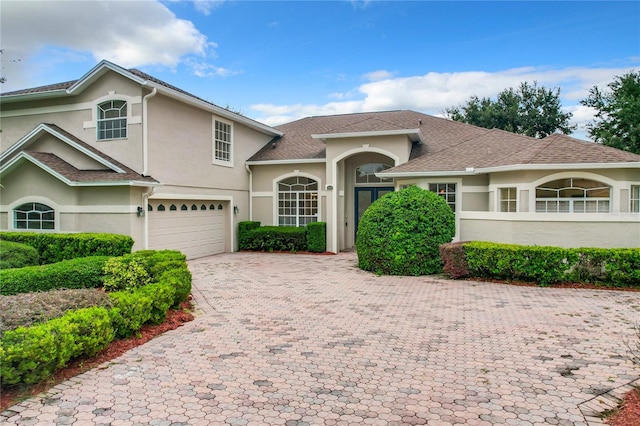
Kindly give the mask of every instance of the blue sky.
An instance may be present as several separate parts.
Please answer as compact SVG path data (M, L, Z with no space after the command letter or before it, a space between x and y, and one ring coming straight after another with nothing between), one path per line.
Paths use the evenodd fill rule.
M574 114L574 122L582 128L575 135L585 138L584 123L593 117L593 111L579 105L592 85L606 86L615 76L640 67L640 2L543 2L504 1L500 2L307 1L98 1L1 1L2 74L8 79L1 89L5 91L77 79L103 58L128 68L135 67L208 100L274 126L303 116L394 109L411 109L438 115L447 107L462 103L472 95L492 96L523 81L533 81L550 88L561 87L563 107Z

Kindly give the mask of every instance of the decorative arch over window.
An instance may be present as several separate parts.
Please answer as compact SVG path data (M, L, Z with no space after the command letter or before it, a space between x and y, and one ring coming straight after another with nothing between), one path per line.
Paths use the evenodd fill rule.
M192 210L198 210L198 207L194 204L192 204L191 209Z
M185 204L182 204L181 207L181 211L185 211L189 209L188 208Z
M392 167L391 165L380 163L370 163L359 166L355 170L355 180L356 184L388 183L394 180L391 178L379 178L375 176L375 172L376 173L383 171Z
M29 202L16 207L13 211L14 217L14 228L17 229L40 230L55 230L55 212L53 208L41 203Z
M217 208L219 209L217 210L222 210L223 209L223 205L221 204L219 204Z
M163 204L159 204L157 208L158 211L165 211L166 209L164 205Z
M217 207L213 204L212 203L209 207L210 210L215 210L216 208Z
M318 221L318 182L312 178L300 176L293 176L278 182L278 225L283 226L305 226L309 223Z
M177 209L176 205L174 204L173 203L170 207L170 211L176 211Z
M200 210L207 210L207 208L205 204L202 204L200 208Z
M608 213L610 210L610 197L611 187L601 182L589 179L581 178L565 178L548 182L536 187L536 212L549 213Z
M153 208L151 204L148 204L147 209L149 211L153 211Z
M122 100L110 100L97 105L97 140L103 140L125 138L127 137L127 102Z

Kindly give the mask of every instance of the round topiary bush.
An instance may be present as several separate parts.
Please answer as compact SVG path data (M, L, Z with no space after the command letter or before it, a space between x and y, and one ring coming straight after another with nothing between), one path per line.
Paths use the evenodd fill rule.
M359 223L356 241L359 268L379 274L394 275L426 275L441 272L441 263L438 245L451 242L455 234L455 218L453 212L444 199L434 193L416 186L412 186L403 190L385 195L374 202L364 213Z

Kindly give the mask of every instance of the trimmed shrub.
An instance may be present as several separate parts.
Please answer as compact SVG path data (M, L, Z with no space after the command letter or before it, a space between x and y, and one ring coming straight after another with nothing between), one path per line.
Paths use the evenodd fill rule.
M238 223L238 238L239 250L250 250L251 240L251 231L255 229L260 227L260 221L243 221Z
M151 278L147 270L147 265L137 257L133 255L114 257L109 259L105 264L103 268L104 277L103 284L105 290L109 291L130 290L135 288L144 286L150 282Z
M151 317L151 313L152 299L145 295L135 292L122 291L109 294L113 308L109 310L109 314L116 336L122 338L131 336L135 332L139 330Z
M640 286L640 248L630 248L626 249L622 248L609 249L593 248L582 248L577 250L579 259L576 263L572 271L572 275L577 280L588 282L596 283L600 282L618 286Z
M120 256L131 252L134 242L131 237L123 235L99 233L82 233L68 234L24 232L0 232L0 239L29 245L35 248L38 252L41 264L48 264L80 257L97 256Z
M173 269L165 272L161 277L160 282L171 285L175 290L174 298L172 307L177 308L179 304L187 300L192 288L192 275L186 266L177 269Z
M464 245L467 243L461 242L454 243L449 243L440 245L439 250L443 266L443 272L451 278L456 279L468 277L470 274L464 250Z
M137 294L151 299L151 305L149 323L154 324L160 324L165 320L167 312L174 303L174 301L176 290L171 284L163 282L161 283L149 284L149 285L142 287L136 291Z
M326 222L312 222L306 225L306 235L307 247L308 251L312 252L321 253L326 250Z
M375 201L364 213L359 223L356 241L358 264L361 269L379 274L398 275L421 275L439 273L441 269L441 262L439 254L439 245L450 242L455 234L455 218L453 212L444 199L434 193L414 186L412 186L398 192L389 193Z
M101 286L103 282L103 268L109 257L103 256L93 256L63 261L53 264L12 269L0 270L0 294L5 295L39 291L48 291L54 289L93 288Z
M10 241L0 240L0 269L19 268L27 266L39 265L39 257L36 249L28 245Z
M21 383L26 384L36 383L52 374L58 369L64 367L71 359L84 355L94 355L106 346L113 339L114 333L108 312L105 308L93 307L70 312L61 317L42 324L29 327L22 327L6 332L0 341L0 376L3 386Z
M288 251L292 252L301 251L305 251L307 247L306 236L306 229L302 227L276 226L266 226L253 229L249 232L245 241L247 250L266 251L272 252L275 251Z

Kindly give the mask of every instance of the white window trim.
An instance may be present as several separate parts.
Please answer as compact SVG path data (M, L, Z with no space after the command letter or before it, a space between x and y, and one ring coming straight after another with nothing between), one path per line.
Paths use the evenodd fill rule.
M448 178L444 177L444 178L427 179L416 182L414 184L423 189L429 190L429 184L441 184L452 183L456 185L456 189L455 196L456 200L455 205L455 235L453 241L460 241L460 219L461 215L462 191L462 178Z
M317 221L321 222L325 221L322 215L322 199L326 192L321 190L323 186L321 178L309 173L300 172L296 170L292 173L283 174L273 179L273 185L273 218L272 220L273 226L278 226L279 222L279 196L278 185L281 181L291 177L306 177L315 180L318 184L318 204Z
M23 197L15 201L7 206L8 220L8 229L18 232L30 232L51 233L60 232L60 207L58 204L47 198L38 196L26 196L28 197ZM50 207L54 210L54 229L37 229L39 230L16 228L15 225L14 209L26 203L38 203L46 205Z
M514 185L512 186L498 186L496 189L496 207L495 211L502 213L515 213L519 212L519 188ZM515 209L513 212L509 211L502 211L501 206L502 208L502 200L503 202L501 191L503 189L511 189L515 190L515 200L509 199L506 201L515 201Z
M636 184L631 184L629 188L629 212L635 214L640 213L640 183ZM638 188L638 198L633 198L633 192L634 188ZM633 209L633 205L634 201L638 203L638 211L634 211Z
M586 179L597 181L605 184L610 187L609 206L609 213L596 213L599 215L611 214L620 212L620 199L619 194L620 186L620 182L599 174L579 171L567 171L546 175L540 178L523 188L529 190L529 208L530 212L536 214L536 190L540 186L544 184L555 180L571 178ZM538 214L553 214L551 213L537 213ZM578 213L581 215L587 213Z
M118 94L114 91L110 91L107 95L97 98L90 103L84 104L85 105L90 106L92 116L91 121L83 122L83 130L96 129L95 136L97 142L125 140L129 139L132 124L142 124L142 115L134 116L133 113L133 105L141 103L141 96L129 96L121 94ZM97 122L98 124L98 106L107 101L112 101L115 100L127 101L127 138L103 139L98 139Z
M234 143L235 134L234 123L231 121L223 119L219 117L214 116L212 119L212 136L211 140L212 152L212 164L233 168L234 149L235 141ZM224 123L230 126L230 140L229 161L221 160L216 158L216 122Z

